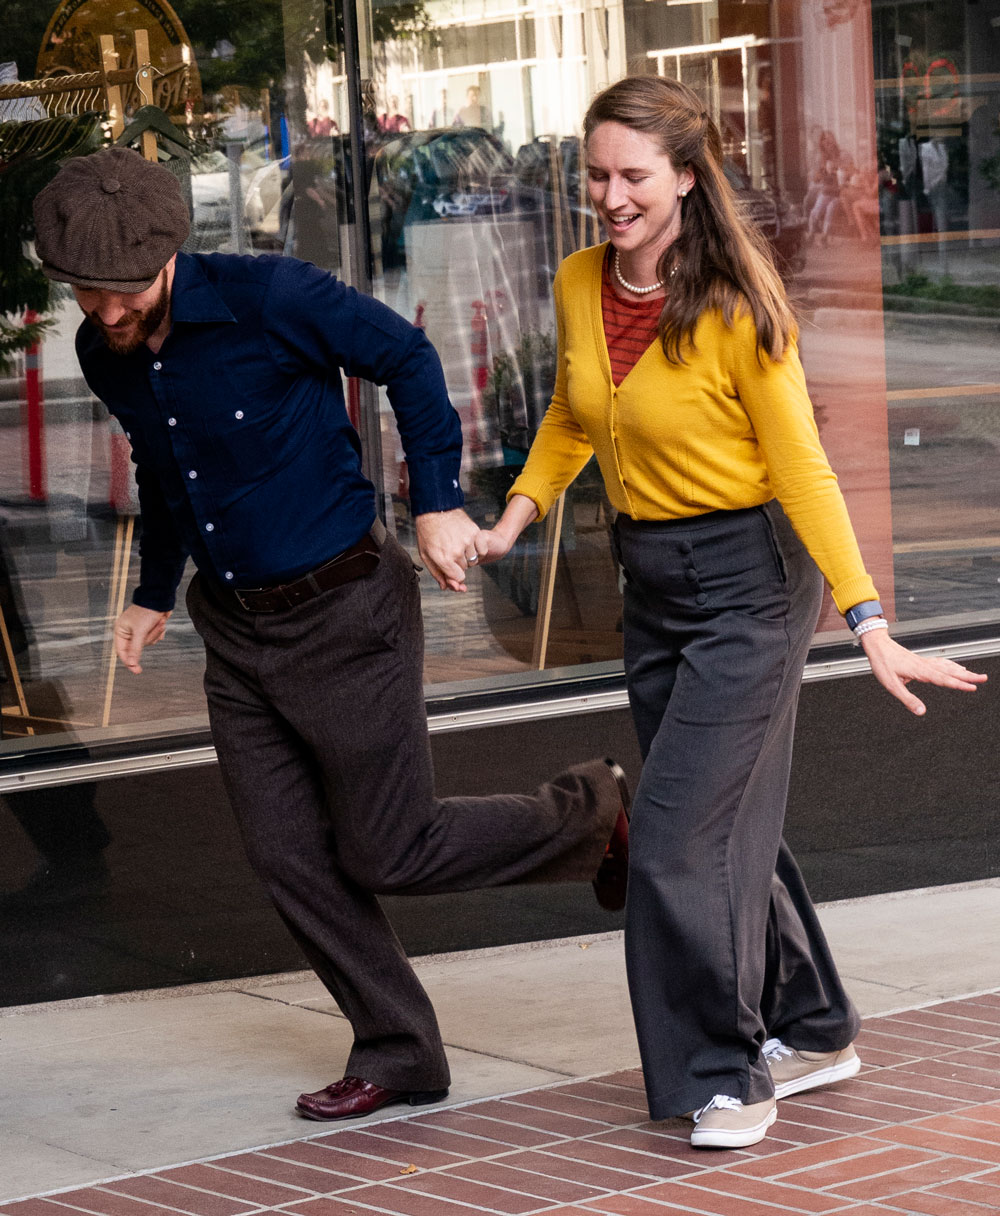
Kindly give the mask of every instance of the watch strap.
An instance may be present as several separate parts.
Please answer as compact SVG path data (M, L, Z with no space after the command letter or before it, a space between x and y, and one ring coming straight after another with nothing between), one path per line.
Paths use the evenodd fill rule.
M855 605L845 613L845 622L852 631L864 620L873 617L884 615L881 603L877 600L868 600Z

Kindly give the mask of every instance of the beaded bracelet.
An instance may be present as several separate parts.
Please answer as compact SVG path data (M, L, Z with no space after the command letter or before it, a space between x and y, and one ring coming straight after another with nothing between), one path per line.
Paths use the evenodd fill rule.
M853 632L857 641L866 633L881 629L888 629L888 623L886 619L882 617L872 617L864 620L854 627Z

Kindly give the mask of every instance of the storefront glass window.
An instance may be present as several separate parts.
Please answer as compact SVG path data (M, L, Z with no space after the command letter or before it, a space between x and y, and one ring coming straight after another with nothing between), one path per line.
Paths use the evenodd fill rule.
M727 172L748 212L765 232L800 309L802 354L822 431L883 601L904 630L991 623L1000 615L1000 539L995 488L999 380L991 353L1000 311L1000 4L995 0L755 0L633 0L581 6L484 0L366 1L350 12L315 0L253 0L236 23L231 8L188 1L86 0L42 13L15 2L3 81L97 70L103 33L133 80L120 85L125 124L143 101L133 77L142 61L134 30L148 31L152 100L180 136L168 151L192 192L192 250L302 256L371 291L425 330L440 352L467 442L463 475L470 513L486 525L497 517L547 403L555 368L551 278L567 253L602 239L587 198L579 144L581 116L595 90L629 72L676 76L699 90L724 135ZM204 729L200 645L181 607L138 680L117 668L106 638L136 578L137 520L127 441L85 389L73 356L76 304L58 293L47 310L21 254L31 196L59 158L27 131L72 113L79 151L109 139L112 101L101 89L75 97L0 89L1 205L10 240L0 310L12 328L45 314L52 322L36 348L11 354L0 382L0 581L3 748L13 752L78 740L133 739ZM612 514L592 464L547 519L527 532L507 562L472 573L468 596L449 596L426 581L427 685L433 694L530 684L555 668L567 677L617 670L621 652L619 578L607 544ZM412 546L405 461L385 400L355 384L349 394L390 526ZM822 638L846 638L831 606L820 621Z
M917 5L878 3L872 13L877 135L877 201L849 202L870 236L878 223L882 250L889 445L892 476L893 538L897 613L904 621L995 619L1000 595L1000 527L994 470L1000 435L1000 385L994 353L1000 309L1000 8L995 4L954 4L938 0Z

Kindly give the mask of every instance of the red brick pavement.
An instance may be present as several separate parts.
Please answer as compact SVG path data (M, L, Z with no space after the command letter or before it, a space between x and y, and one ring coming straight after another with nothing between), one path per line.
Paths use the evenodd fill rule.
M690 1125L681 1119L648 1122L638 1069L370 1125L359 1124L296 1142L1 1205L0 1216L247 1216L263 1212L302 1216L470 1216L474 1213L569 1216L822 1216L845 1212L855 1216L985 1216L1000 1211L1000 996L999 992L866 1021L858 1045L865 1064L861 1076L840 1086L782 1101L779 1121L763 1144L733 1152L695 1151L687 1144Z

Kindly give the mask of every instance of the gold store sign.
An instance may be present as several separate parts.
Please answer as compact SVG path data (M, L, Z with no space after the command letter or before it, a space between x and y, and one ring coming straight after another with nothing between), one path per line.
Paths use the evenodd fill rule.
M138 28L148 30L151 63L154 69L154 103L172 114L191 113L201 107L200 78L188 38L180 20L168 0L63 0L56 10L45 33L37 61L36 74L38 78L94 71L100 69L99 36L113 33L120 66L126 69L137 68L132 31ZM124 108L129 112L142 103L137 88L127 85L122 87Z

